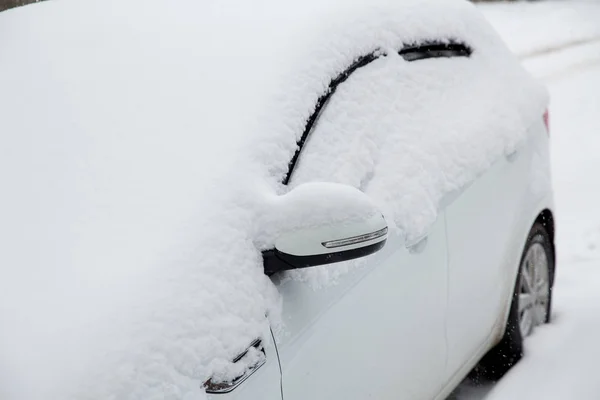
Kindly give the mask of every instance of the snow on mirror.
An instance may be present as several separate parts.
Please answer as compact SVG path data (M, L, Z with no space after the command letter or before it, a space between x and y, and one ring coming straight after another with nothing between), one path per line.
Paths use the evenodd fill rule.
M298 186L286 194L276 199L269 212L272 225L277 228L273 234L274 248L263 252L265 271L269 275L279 271L329 264L368 256L380 250L386 244L388 229L387 224L382 214L366 194L351 186L333 183L307 183Z

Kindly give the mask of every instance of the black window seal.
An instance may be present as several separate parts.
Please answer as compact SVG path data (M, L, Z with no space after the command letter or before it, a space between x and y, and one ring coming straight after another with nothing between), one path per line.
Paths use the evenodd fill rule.
M398 52L405 60L410 62L433 58L445 58L466 57L470 57L472 53L472 49L463 43L456 41L443 42L439 41L428 41L411 45L406 45Z

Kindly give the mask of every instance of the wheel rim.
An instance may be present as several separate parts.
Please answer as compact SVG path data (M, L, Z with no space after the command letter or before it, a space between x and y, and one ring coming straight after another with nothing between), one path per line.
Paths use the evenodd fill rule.
M519 295L519 324L521 335L524 338L530 335L535 327L544 323L547 321L547 317L550 294L549 266L547 254L543 246L539 243L534 243L529 248L526 254L521 267L521 271Z

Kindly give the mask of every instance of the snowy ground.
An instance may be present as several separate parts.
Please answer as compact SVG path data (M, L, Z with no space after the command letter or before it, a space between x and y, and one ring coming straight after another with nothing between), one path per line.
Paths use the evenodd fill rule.
M497 384L477 387L467 381L458 389L455 397L459 400L516 400L523 399L568 400L600 400L600 381L597 377L600 357L600 206L600 115L600 2L551 1L544 3L527 3L486 5L481 8L509 43L511 47L523 60L524 65L537 77L545 81L551 92L552 155L557 214L558 268L553 321L550 325L538 329L526 342L524 359Z

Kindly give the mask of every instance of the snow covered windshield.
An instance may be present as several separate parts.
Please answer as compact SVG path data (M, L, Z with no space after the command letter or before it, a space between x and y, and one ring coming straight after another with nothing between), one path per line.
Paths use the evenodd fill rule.
M379 165L377 178L367 192L381 207L392 227L417 235L436 219L437 207L445 194L470 182L504 152L513 148L546 105L545 92L532 82L469 3L440 0L256 2L216 1L118 0L66 0L48 2L0 13L0 104L2 127L0 150L0 243L4 244L0 255L0 372L12 382L8 398L153 398L178 399L200 390L198 383L211 374L214 362L228 360L265 331L265 311L278 312L277 290L263 273L260 250L271 246L259 221L271 202L288 189L281 184L307 121L332 80L362 56L378 51L382 54L376 69L364 72L386 90L383 109L374 104L367 111L388 110L403 129L380 160L368 159L362 165ZM406 44L454 40L467 41L474 53L461 64L410 66L398 53ZM304 179L348 182L348 177L320 177L305 159ZM401 197L388 181L399 174L405 178ZM391 82L376 73L399 67ZM359 109L352 133L363 133ZM377 142L378 130L390 125L382 124L368 132ZM314 156L327 151L327 146L316 145ZM467 118L456 109L471 109L472 117ZM398 152L404 155L400 163L390 166ZM20 386L24 376L37 384ZM339 117L330 111L323 123ZM450 106L445 93L455 95Z

